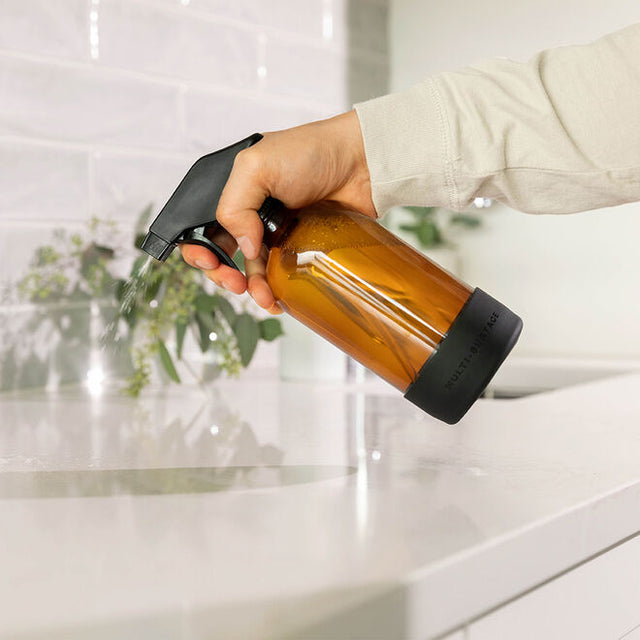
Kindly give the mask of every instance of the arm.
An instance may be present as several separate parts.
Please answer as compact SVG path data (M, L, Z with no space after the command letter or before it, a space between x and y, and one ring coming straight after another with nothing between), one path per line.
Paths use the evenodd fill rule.
M491 60L456 72L439 74L402 93L394 94L357 105L371 178L374 205L380 214L396 204L419 204L462 209L478 196L495 198L521 211L545 213L573 212L640 200L640 23L584 46L563 47L544 51L524 65L507 60Z
M526 64L497 59L455 72L435 75L411 89L356 105L355 110L330 119L266 135L262 141L239 154L220 202L216 218L231 234L224 247L231 255L239 244L247 259L247 277L222 264L203 247L185 246L182 250L186 261L204 270L212 281L240 294L247 289L259 305L276 313L276 304L265 278L265 255L261 251L262 227L256 212L266 196L276 197L293 209L321 199L333 199L373 216L402 203L462 209L478 196L495 198L521 211L548 213L572 212L640 200L640 23L584 46L564 47L542 52Z

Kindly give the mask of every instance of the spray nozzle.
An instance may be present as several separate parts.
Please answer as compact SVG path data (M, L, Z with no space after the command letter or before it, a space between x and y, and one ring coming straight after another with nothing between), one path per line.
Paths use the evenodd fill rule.
M218 224L215 217L218 203L223 189L230 175L234 160L237 154L262 139L262 135L256 133L228 147L202 157L191 167L150 227L141 247L148 254L160 261L165 261L178 243L184 242L202 245L209 249L225 264L237 268L234 262L220 247L210 240L210 230Z

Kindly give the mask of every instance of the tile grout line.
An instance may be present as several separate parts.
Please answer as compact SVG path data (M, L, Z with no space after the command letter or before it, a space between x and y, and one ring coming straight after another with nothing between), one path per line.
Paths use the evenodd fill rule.
M90 147L87 154L88 172L88 210L87 212L89 219L95 214L95 161L94 152Z
M259 23L231 18L188 6L166 5L160 6L149 0L132 0L137 4L162 13L193 17L208 23L223 26L227 26L250 32L257 36L262 32L266 32L268 36L272 36L279 42L288 40L294 44L300 44L310 48L322 50L333 50L340 53L356 53L378 57L381 62L387 60L388 54L377 50L351 46L347 40L344 44L332 38L326 38L322 35L299 34L293 31ZM322 17L319 24L319 32L322 34Z
M282 105L312 109L335 109L336 105L329 103L319 103L316 99L301 97L297 95L262 90L257 86L245 89L214 83L208 83L196 80L186 81L182 78L175 76L165 76L158 74L151 74L141 71L82 61L54 58L32 53L22 52L6 49L0 47L0 59L18 60L33 63L80 71L90 72L97 75L112 76L177 90L182 86L186 86L188 91L198 91L208 93L217 93L234 97L272 102L275 106Z
M173 151L169 149L156 149L148 147L133 147L125 145L120 146L87 142L75 142L61 139L12 135L0 135L0 145L7 145L43 147L68 151L85 152L93 151L99 153L114 153L123 155L149 157L167 159L186 160L191 157L189 153L177 149Z
M10 229L35 228L40 229L49 229L54 230L59 228L63 225L80 228L87 223L87 219L67 218L62 217L53 219L51 218L45 218L31 217L27 218L23 217L7 216L9 217L0 217L0 226ZM115 219L119 222L121 218Z

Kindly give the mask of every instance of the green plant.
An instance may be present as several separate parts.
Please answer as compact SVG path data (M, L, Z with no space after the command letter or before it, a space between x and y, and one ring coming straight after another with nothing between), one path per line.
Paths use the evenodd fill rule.
M189 268L175 251L165 262L154 261L138 250L151 207L147 207L139 218L135 243L135 258L126 279L115 275L116 267L121 252L108 243L115 240L117 230L114 224L95 219L90 222L87 235L56 231L55 244L39 247L34 254L29 271L18 284L19 297L34 302L66 302L99 299L110 304L112 314L102 338L103 347L109 348L117 343L129 345L132 369L125 388L128 395L137 396L150 381L152 361L157 358L169 379L175 382L181 381L174 361L182 359L186 368L190 368L188 361L182 357L187 331L192 332L202 353L213 352L218 368L227 375L236 376L249 364L260 339L270 341L282 334L281 323L275 318L260 319L254 316L245 304L238 310L224 292L210 290L210 284L199 270Z
M32 302L43 302L78 301L108 297L113 291L114 279L110 273L108 266L117 252L106 244L116 236L117 232L115 223L94 218L88 224L86 237L79 233L70 234L61 229L54 231L54 244L37 248L30 262L30 268L26 275L18 282L17 290L20 298Z
M452 227L475 228L481 225L479 216L467 213L456 213L439 209L435 207L406 206L401 209L408 212L412 218L411 222L401 223L398 228L414 237L423 250L448 244L448 233Z

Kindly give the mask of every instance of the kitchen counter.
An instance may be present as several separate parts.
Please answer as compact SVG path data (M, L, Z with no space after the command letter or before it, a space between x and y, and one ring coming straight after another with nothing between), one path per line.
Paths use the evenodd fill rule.
M80 390L0 396L0 568L0 638L225 638L432 638L455 631L576 567L640 533L640 375L628 375L515 400L481 400L457 426L449 427L428 417L383 385L345 386L280 383L269 376L251 372L238 381L220 380L207 396L197 389L175 387L149 394L136 402L111 394L93 398Z

